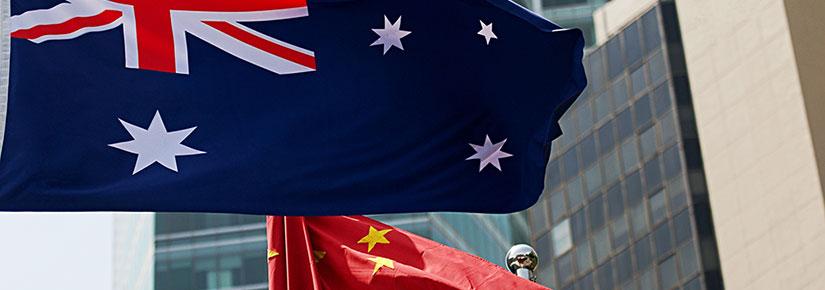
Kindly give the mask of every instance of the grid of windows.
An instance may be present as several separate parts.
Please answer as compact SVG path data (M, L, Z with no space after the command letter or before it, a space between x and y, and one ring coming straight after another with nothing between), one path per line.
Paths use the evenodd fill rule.
M660 10L657 6L625 28L622 32L588 54L585 62L590 83L588 88L560 121L564 134L554 142L552 158L548 164L546 189L541 201L542 207L530 209L531 226L537 252L552 257L550 265L542 265L537 272L541 283L560 289L703 289L699 252L687 187L687 171L683 160L685 155L678 130L671 73L668 68ZM569 239L561 238L568 227ZM536 210L549 211L538 215Z

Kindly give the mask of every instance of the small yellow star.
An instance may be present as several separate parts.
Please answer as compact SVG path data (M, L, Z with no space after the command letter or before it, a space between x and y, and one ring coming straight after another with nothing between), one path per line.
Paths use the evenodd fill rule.
M371 226L370 226L368 234L362 238L357 242L358 244L367 243L368 245L368 253L372 250L376 244L387 244L391 243L383 236L393 229L388 229L380 231Z
M325 251L315 250L314 249L313 254L315 257L315 262L318 262L326 256L326 252Z
M279 253L277 251L270 249L267 252L267 258L270 259L271 259L279 255Z
M372 275L374 275L383 267L387 267L393 269L394 269L394 261L390 259L385 258L375 256L377 257L367 259L375 263L374 269Z

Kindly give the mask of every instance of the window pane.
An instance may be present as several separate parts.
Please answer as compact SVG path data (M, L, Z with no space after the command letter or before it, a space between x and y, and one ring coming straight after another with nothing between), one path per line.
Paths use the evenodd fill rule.
M576 257L578 272L580 275L588 271L593 267L592 256L590 251L590 247L589 240L584 240L581 244L576 246Z
M642 189L641 180L638 171L628 175L625 180L625 188L628 198L628 205L632 206L637 204L642 201L643 193Z
M646 163L644 167L644 171L647 184L648 188L648 191L657 189L662 185L662 181L661 174L659 158L660 157L656 156Z
M672 146L663 153L662 158L664 163L664 167L665 175L666 179L670 179L679 175L682 172L681 163L679 148L676 146Z
M625 78L621 78L613 84L612 89L612 93L614 100L615 107L618 108L628 103L629 99L627 84Z
M596 108L596 118L597 122L603 120L612 111L613 107L612 100L608 92L603 92L596 98L594 104Z
M653 95L655 105L656 115L660 116L665 113L670 111L671 105L671 99L669 85L668 83L664 83L658 87L654 90Z
M651 109L650 98L646 95L639 98L634 104L634 110L636 118L636 124L639 126L643 126L649 122L650 122L652 116Z
M598 132L599 142L600 154L611 151L615 145L614 128L614 124L612 120L601 127Z
M583 186L581 176L578 176L568 183L567 192L568 196L567 198L570 211L579 207L584 200L582 186Z
M567 283L572 279L574 274L572 260L571 255L566 255L557 259L557 267L556 272L558 273L559 281L563 283Z
M656 273L655 268L649 268L648 270L641 274L640 279L640 290L656 290L658 289L656 283Z
M628 241L628 227L626 218L624 215L620 215L620 216L613 220L612 226L613 236L613 249L619 249L627 245Z
M698 272L698 263L696 254L693 243L689 241L685 246L681 247L678 254L679 256L681 272L686 278Z
M685 210L680 213L673 218L675 236L677 245L690 239L692 235L691 225L690 220L689 211Z
M586 290L595 289L595 283L592 271L580 279L578 288L579 290L583 290L588 289Z
M599 263L608 257L610 252L610 246L607 227L597 230L594 234L594 253L598 264Z
M593 135L589 135L583 138L579 146L581 154L582 163L582 167L586 168L592 165L594 161L598 158L596 151L595 139Z
M663 115L659 123L660 123L662 135L662 144L669 144L675 141L677 132L676 130L675 123L672 113L668 112L667 114Z
M621 53L620 40L617 36L607 42L606 46L608 59L608 65L609 79L613 79L621 73L625 67L623 58Z
M645 66L643 65L631 73L631 80L632 96L637 96L643 92L647 86L647 83L645 75Z
M603 87L605 78L604 74L604 70L602 58L602 49L599 49L590 54L588 58L589 67L589 71L587 72L588 78L588 83L594 91L599 91Z
M608 200L609 216L612 219L616 217L624 212L624 202L621 189L621 186L617 184L612 187L608 190L606 195Z
M640 142L642 154L642 160L646 160L652 156L656 151L657 144L656 143L656 131L655 126L651 126L651 127L644 131L640 136Z
M625 39L624 43L625 45L625 50L628 64L632 64L640 60L643 52L641 47L639 31L639 26L638 22L634 23L625 29L623 35Z
M636 259L637 267L637 271L643 270L651 265L652 260L650 238L651 237L647 236L637 242L634 246L634 251Z
M664 261L659 265L660 279L663 289L670 289L676 286L679 279L678 274L676 267L675 258L672 256Z
M566 209L564 197L564 193L561 191L555 191L550 196L550 204L553 221L557 221L566 213Z
M659 24L656 13L657 9L653 9L642 17L642 21L644 34L645 46L648 53L659 49L661 41L659 33Z
M656 252L656 257L661 258L670 252L672 248L672 244L670 234L670 229L669 224L665 223L654 231L654 236Z
M534 231L540 231L548 228L547 214L549 211L546 207L546 202L544 199L540 199L533 207L529 209L531 220L531 226Z
M601 169L598 163L586 171L585 176L587 185L588 193L589 191L588 197L592 197L598 194L602 184Z
M682 176L678 176L673 179L667 184L667 191L670 198L670 202L671 210L675 211L679 210L687 205L687 196L685 193L685 189L683 180Z
M648 226L647 217L646 206L640 203L631 209L630 217L633 236L637 238L647 234L648 230L649 230Z
M667 214L665 194L664 191L659 191L659 192L651 196L649 201L651 210L651 218L654 225L665 220Z
M621 141L630 136L631 136L634 130L630 109L626 109L619 113L616 118L616 122L618 131L618 140Z
M622 166L625 172L630 172L638 166L639 160L637 150L638 152L636 138L632 138L624 143L621 148L622 154Z
M603 184L610 185L617 181L621 172L619 165L618 154L618 150L610 152L603 160L604 172L604 179Z
M662 53L658 53L651 57L649 62L650 78L653 84L654 84L661 80L665 78L666 74L666 69L664 59Z
M616 268L617 280L619 284L623 284L631 278L633 274L633 268L631 260L630 250L626 250L619 254L618 254L615 260L616 264Z
M570 224L569 220L565 219L554 227L551 232L553 243L553 250L556 257L565 253L572 247Z
M579 170L578 159L576 148L572 148L572 149L568 151L562 156L562 160L564 172L564 178L567 179L577 175Z
M581 209L573 214L570 219L570 223L572 231L572 237L574 242L583 241L586 237L587 224L585 218L585 213L583 209Z
M614 285L613 270L611 263L606 263L597 269L597 280L598 278L599 289L613 289Z
M584 132L592 127L593 123L593 119L592 110L589 102L585 99L583 104L578 108L577 114L579 121L578 127L580 132Z
M590 219L590 223L591 229L595 230L601 228L605 223L604 208L604 204L603 199L600 197L595 199L590 203L588 207L588 211Z
M683 290L702 290L702 287L701 282L699 277L697 277L686 283L685 284L683 288Z

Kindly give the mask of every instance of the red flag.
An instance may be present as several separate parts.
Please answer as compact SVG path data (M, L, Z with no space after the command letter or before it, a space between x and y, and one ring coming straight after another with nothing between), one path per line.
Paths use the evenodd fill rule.
M477 257L362 216L298 217L271 217L267 218L268 256L270 290L321 290L376 289L443 289L447 290L470 289L516 289L520 290L537 289L549 289L540 285L518 277L498 266Z

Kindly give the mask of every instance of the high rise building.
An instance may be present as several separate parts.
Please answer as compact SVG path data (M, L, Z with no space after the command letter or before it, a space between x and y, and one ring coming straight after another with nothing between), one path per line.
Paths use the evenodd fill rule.
M558 289L722 289L712 218L709 208L701 154L695 130L690 88L686 73L675 6L672 2L647 1L650 5L634 14L621 14L627 20L611 34L597 42L585 59L590 86L560 121L564 134L554 142L553 154L549 163L546 191L539 203L530 210L532 232L535 246L546 263L540 265L539 277L541 282ZM615 0L604 7L615 6ZM603 16L605 11L595 13Z
M825 21L817 16L825 12L825 1L757 0L700 1L696 0L613 0L594 12L595 44L585 59L590 86L562 120L565 135L555 142L544 197L529 211L534 243L544 258L539 275L543 282L558 289L825 289L825 188L825 85L821 82L825 39L812 36L825 29Z
M113 290L154 290L154 226L155 218L153 213L114 213L113 218L113 261L112 265L113 281Z

